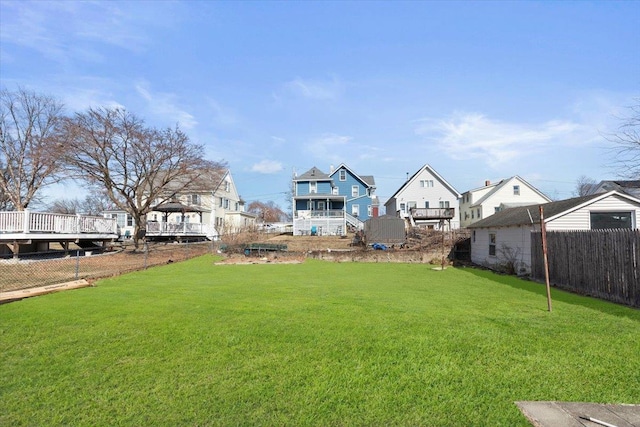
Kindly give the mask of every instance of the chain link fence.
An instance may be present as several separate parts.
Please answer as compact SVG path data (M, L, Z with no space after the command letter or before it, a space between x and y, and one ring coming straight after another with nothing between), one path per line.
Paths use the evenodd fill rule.
M72 252L65 257L52 258L50 254L47 259L33 257L29 259L10 259L0 260L0 292L5 292L55 284L81 279L89 280L119 275L128 272L145 269L152 266L182 261L208 253L215 253L217 249L215 242L205 242L203 243L190 243L148 244L136 251L131 247L121 247L108 252L97 254L87 251L80 250Z

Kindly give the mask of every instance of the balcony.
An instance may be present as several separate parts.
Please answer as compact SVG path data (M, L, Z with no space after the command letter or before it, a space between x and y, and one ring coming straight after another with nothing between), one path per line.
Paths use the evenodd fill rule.
M340 210L298 210L294 213L296 218L343 218L345 213L341 208Z
M411 217L415 220L430 220L453 219L455 216L455 208L411 208L410 213Z

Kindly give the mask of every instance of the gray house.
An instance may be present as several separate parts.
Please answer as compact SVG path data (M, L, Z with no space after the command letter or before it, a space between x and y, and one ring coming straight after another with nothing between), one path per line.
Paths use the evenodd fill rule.
M531 267L531 232L540 232L540 221L539 206L543 207L544 219L547 231L572 230L610 229L622 228L638 229L640 225L640 199L614 191L541 204L509 208L468 226L471 231L471 261L477 264L495 268L508 262L515 262L520 274L529 274Z

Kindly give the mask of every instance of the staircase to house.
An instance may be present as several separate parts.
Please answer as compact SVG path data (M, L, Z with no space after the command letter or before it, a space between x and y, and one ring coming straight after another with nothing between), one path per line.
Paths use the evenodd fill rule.
M364 222L353 216L348 213L345 212L345 216L347 224L352 226L358 230L362 230L364 227Z

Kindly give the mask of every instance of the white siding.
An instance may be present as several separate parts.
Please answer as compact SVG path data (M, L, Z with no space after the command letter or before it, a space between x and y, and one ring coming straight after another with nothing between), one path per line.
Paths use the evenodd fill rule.
M481 219L487 218L495 213L495 209L503 203L508 204L538 204L550 202L549 200L542 196L519 177L515 176L508 179L506 183L496 190L494 185L476 190L472 190L470 203L461 205L461 223L464 228ZM479 205L471 209L471 205L478 202L483 196L487 194L490 190L495 192ZM514 195L514 191L513 186L519 186L519 195ZM478 217L478 206L481 212L481 217ZM474 214L474 218L471 218L471 213L472 209ZM465 219L464 213L467 213L467 218Z
M429 203L429 208L440 208L440 202L449 202L449 207L455 209L455 216L451 222L452 229L459 228L459 202L456 193L452 192L448 187L428 170L423 167L419 173L415 175L411 181L397 194L395 198L387 202L387 214L395 215L401 204L405 204L407 210L410 202L415 202L416 207L425 209L427 200ZM421 187L420 181L433 181L433 187Z
M531 265L531 231L533 230L531 226L525 226L521 227L507 227L491 229L474 229L475 233L475 243L473 237L473 230L471 240L471 262L481 265L494 268L508 261L511 257L520 264L516 267L523 269L519 273L530 273ZM496 256L489 256L489 233L496 233Z
M590 212L617 211L634 211L635 222L632 224L634 228L639 228L640 222L640 205L633 203L628 200L614 195L612 195L575 211L571 212L547 222L547 230L586 230L590 229Z

